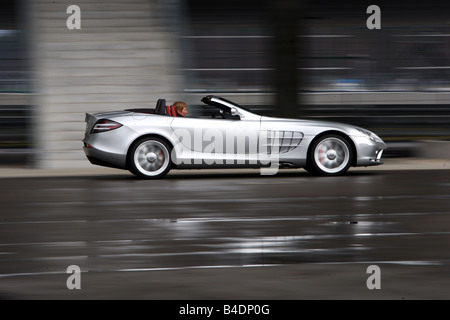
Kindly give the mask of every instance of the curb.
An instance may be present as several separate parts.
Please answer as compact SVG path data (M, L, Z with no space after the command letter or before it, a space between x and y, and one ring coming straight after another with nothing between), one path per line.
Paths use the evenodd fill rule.
M24 167L0 167L0 178L46 177L66 177L89 176L127 176L132 175L128 171L97 166L93 166L90 168L66 169L36 169ZM444 159L410 158L386 158L383 165L368 167L362 167L350 168L349 172L356 171L379 171L418 170L450 170L450 160ZM193 169L189 170L171 170L168 175L210 174L221 174L258 173L260 169ZM280 169L280 172L295 172L304 169Z

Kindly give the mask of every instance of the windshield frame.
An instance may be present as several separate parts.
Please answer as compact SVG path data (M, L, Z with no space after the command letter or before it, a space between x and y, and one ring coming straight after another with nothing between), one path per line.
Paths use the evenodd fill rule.
M231 108L235 108L237 112L241 119L243 118L249 120L255 119L256 120L261 118L261 116L255 113L247 108L240 105L236 103L221 97L212 95L209 95L202 98L201 101L206 104L220 109L223 111L231 114Z

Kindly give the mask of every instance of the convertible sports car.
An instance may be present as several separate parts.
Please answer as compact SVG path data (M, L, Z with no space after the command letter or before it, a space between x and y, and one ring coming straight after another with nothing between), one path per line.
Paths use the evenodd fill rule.
M342 175L352 166L369 166L382 164L381 157L386 145L377 135L367 130L353 126L337 123L309 120L275 118L258 115L245 108L223 98L211 95L204 97L201 101L215 108L216 112L209 118L179 117L172 106L166 106L165 99L159 99L155 109L129 109L120 111L92 114L86 114L86 129L84 142L84 151L91 164L125 169L142 178L161 178L171 169L261 167L261 174L275 174L279 168L303 168L312 173L323 175Z

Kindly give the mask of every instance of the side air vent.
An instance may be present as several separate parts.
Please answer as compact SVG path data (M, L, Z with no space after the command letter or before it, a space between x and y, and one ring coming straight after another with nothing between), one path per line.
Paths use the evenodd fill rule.
M267 142L262 144L266 149L268 154L275 153L287 153L295 148L299 145L303 138L303 133L294 131L265 130L261 132L261 139L266 139Z

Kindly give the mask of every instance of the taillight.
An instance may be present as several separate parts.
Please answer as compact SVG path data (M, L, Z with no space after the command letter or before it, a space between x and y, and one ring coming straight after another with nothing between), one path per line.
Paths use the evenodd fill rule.
M119 123L114 121L105 119L101 119L96 122L91 131L91 133L98 133L110 131L121 127L123 125Z

